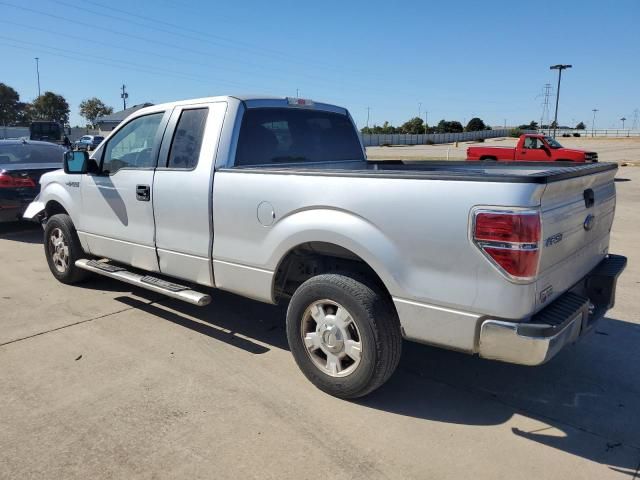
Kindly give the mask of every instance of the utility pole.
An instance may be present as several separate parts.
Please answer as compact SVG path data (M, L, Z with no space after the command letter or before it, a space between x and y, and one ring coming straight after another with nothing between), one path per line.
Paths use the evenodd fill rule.
M640 110L636 108L633 112L634 115L633 120L632 129L635 130L638 128L638 123L640 112Z
M556 138L557 120L558 108L559 102L560 88L562 71L565 69L572 68L572 65L557 64L557 65L550 66L550 70L558 70L558 84L556 94L556 100L554 120L554 124L553 137Z
M122 93L120 95L123 101L123 110L126 110L126 101L128 97L128 93L126 91L126 86L124 83L121 88Z
M38 93L38 97L42 96L41 95L40 81L39 72L39 57L35 57L36 65L37 77Z
M421 110L422 102L419 102L418 105L418 118L421 118Z
M623 117L620 119L622 122L622 128L624 131L624 124L627 119L625 118L627 117Z
M592 109L593 114L592 125L592 137L594 136L595 126L595 121L596 113L600 110L593 108L595 109Z
M428 112L429 111L425 110L425 134L428 134Z
M369 127L370 111L370 107L367 107L367 117L366 124L367 128Z
M299 90L300 89L296 88L296 98L299 98Z

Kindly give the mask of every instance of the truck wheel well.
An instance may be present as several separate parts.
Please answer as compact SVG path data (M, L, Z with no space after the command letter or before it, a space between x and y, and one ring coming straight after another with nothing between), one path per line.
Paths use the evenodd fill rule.
M55 200L51 200L46 204L45 208L46 218L49 218L54 215L59 214L69 214L62 205Z
M298 287L308 279L320 274L333 273L348 273L377 286L384 292L388 292L383 282L374 270L360 257L347 249L327 242L309 242L297 246L290 250L283 258L277 268L273 288L273 296L276 301L290 298Z
M479 159L482 161L497 161L497 158L492 156L484 156Z

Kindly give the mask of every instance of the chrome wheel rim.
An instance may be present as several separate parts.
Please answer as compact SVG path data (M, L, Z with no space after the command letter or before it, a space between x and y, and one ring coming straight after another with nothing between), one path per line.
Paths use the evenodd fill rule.
M54 228L51 232L49 238L48 246L53 265L58 272L65 273L69 267L69 248L64 235L60 228Z
M360 364L362 352L362 339L357 325L350 313L341 305L331 300L325 299L312 303L304 312L301 323L301 334L308 355L316 367L324 373L333 377L344 377L353 373Z

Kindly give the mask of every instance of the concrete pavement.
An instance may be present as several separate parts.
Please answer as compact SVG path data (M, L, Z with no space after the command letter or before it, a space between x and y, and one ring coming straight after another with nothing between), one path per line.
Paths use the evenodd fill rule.
M611 251L629 256L629 265L618 286L618 303L594 333L541 368L511 366L407 342L399 370L378 392L357 402L340 401L316 390L299 372L286 347L283 308L261 304L221 292L213 292L213 303L205 308L194 307L102 278L74 288L57 283L49 273L42 250L40 229L22 225L0 226L0 476L4 478L319 478L630 479L637 478L640 456L640 309L635 302L640 282L640 187L640 167L619 170L618 201Z

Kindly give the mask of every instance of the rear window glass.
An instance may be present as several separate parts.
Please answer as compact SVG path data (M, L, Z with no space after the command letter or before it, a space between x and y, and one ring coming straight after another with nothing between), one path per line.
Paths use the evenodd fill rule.
M0 145L0 165L4 164L27 163L62 163L65 149L59 146L53 144L49 145L16 144L12 145Z
M286 163L340 161L347 160L364 160L363 152L354 127L347 115L308 109L284 108L261 108L257 109L248 109L244 115L239 135L235 166Z

